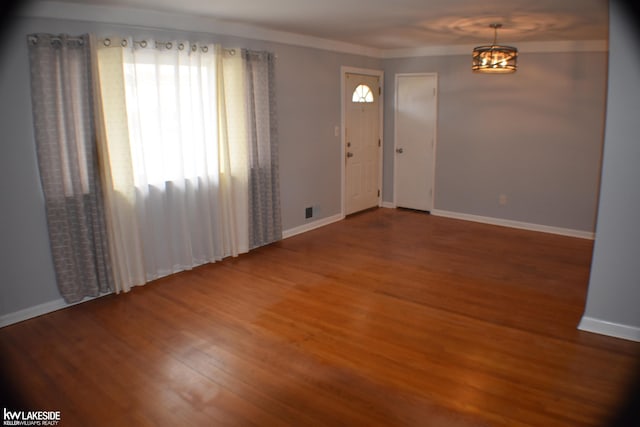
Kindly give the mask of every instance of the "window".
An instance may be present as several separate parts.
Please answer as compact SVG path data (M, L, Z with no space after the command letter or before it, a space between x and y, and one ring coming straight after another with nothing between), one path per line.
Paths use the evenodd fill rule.
M195 181L199 178L218 176L218 129L216 117L217 111L216 105L219 94L215 86L216 64L213 53L204 50L193 52L176 50L138 49L126 52L124 63L124 78L126 97L126 108L130 133L129 137L135 183L139 187L149 184L163 188L166 182Z
M374 103L374 97L371 89L368 85L361 84L357 86L352 95L352 102L357 103Z
M275 125L273 55L266 52L226 49L218 45L181 42L134 41L128 38L126 43L106 43L98 49L100 95L106 131L103 144L108 156L103 156L111 181L105 186L112 223L115 259L116 289L122 291L168 274L238 254L282 238L277 172L277 135ZM191 49L179 48L191 44Z

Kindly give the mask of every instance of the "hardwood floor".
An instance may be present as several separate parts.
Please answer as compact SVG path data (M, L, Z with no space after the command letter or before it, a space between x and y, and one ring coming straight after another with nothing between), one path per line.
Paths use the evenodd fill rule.
M640 344L576 330L585 305L592 241L440 218L410 211L379 209L261 248L246 255L164 278L122 295L106 297L0 329L5 386L10 386L11 395L32 410L61 410L63 426L361 426L604 426L625 392L639 361Z

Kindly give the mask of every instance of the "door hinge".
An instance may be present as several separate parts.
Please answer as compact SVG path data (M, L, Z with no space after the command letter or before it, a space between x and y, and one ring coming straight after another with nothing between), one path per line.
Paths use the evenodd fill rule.
M377 196L380 197L380 190L377 191Z
M378 142L378 147L381 147L381 139L379 139Z

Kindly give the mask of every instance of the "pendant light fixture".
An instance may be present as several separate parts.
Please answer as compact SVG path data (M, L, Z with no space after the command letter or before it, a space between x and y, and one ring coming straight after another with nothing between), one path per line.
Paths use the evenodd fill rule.
M497 45L497 30L502 27L502 24L496 23L490 24L490 28L494 28L494 39L492 45L479 46L473 49L473 56L472 71L482 73L514 73L517 69L517 59L518 53L517 48L509 46Z

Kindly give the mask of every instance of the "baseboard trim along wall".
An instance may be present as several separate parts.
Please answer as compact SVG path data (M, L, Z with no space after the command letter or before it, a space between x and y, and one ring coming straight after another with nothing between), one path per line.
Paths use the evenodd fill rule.
M594 233L528 223L447 211L433 209L431 213L432 215L496 225L575 237L589 239L594 239ZM0 316L0 327L6 326L71 306L65 303L63 299L59 299ZM595 319L583 318L580 329L640 341L640 330ZM292 228L282 231L284 239L316 229L344 219L343 215L337 214ZM393 203L383 201L382 208L394 208ZM614 331L609 333L606 331Z
M0 327L4 327L16 323L61 309L67 307L67 305L63 299L58 299L21 310L1 316L0 319Z
M332 216L324 218L311 222L289 229L283 231L283 239L284 239L300 234L319 228L344 219L345 218L342 214L337 214Z
M396 208L395 204L392 202L383 201L380 206L380 207L385 208Z
M583 316L578 327L579 330L620 338L633 341L640 342L640 328L632 326L610 322L594 318Z
M61 298L17 311L0 316L0 328L16 323L33 318L75 305L111 294L112 292L107 293L96 297L90 297L76 303L68 304Z
M548 233L572 237L594 240L595 236L593 232L557 227L543 225L504 219L467 214L435 209L431 211L432 215L489 224L514 228Z
M65 308L88 301L95 298L88 298L73 304L68 304L61 298L0 316L0 328L59 310ZM339 214L325 218L283 231L283 238L287 238L299 234L342 220L344 216Z

